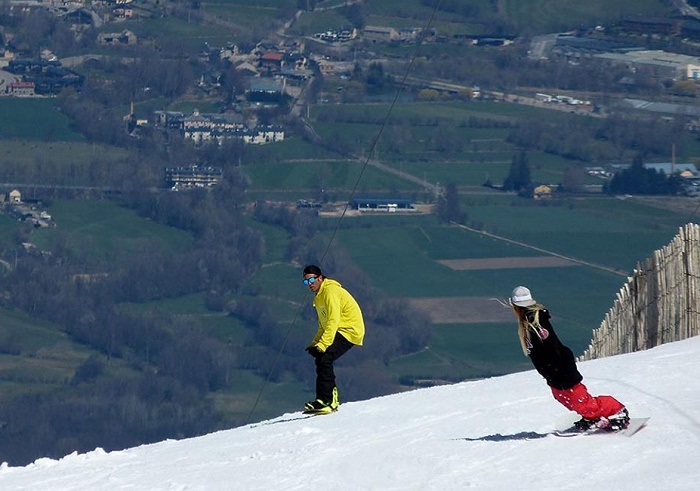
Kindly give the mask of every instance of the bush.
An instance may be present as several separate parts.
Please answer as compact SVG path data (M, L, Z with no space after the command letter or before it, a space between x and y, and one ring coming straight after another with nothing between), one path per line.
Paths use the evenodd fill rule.
M104 372L104 361L97 355L94 354L89 357L77 368L71 381L71 385L77 385L83 383L88 383L93 382Z

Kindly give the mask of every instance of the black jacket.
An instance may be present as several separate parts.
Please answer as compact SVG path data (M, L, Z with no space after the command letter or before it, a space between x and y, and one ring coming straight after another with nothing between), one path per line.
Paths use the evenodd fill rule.
M529 346L529 356L536 370L545 378L548 385L554 388L562 390L571 388L583 380L582 375L578 372L573 352L560 341L549 320L551 316L547 310L541 310L539 314L540 325L544 330L542 334L542 341L534 332L530 333L531 346ZM527 312L528 320L533 321L534 312Z

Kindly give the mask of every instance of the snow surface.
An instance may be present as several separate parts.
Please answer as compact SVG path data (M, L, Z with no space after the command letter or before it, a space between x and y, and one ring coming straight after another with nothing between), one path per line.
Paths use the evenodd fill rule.
M170 440L121 451L107 452L100 449L84 454L73 453L59 460L41 459L25 467L0 466L0 490L324 490L578 490L582 489L643 490L700 490L700 336L645 351L578 364L591 394L612 394L626 404L632 416L651 416L648 425L631 438L620 434L584 435L566 438L546 434L567 411L554 401L542 378L534 371L407 392L343 405L337 414L304 418L301 413L287 414L275 419L181 441Z

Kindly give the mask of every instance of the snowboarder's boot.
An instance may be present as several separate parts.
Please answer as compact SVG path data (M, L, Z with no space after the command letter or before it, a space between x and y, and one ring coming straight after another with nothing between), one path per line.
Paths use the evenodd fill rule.
M331 406L331 404L320 399L316 399L315 401L312 401L305 404L305 413L314 414L327 414L333 412L334 410Z
M601 417L595 424L596 428L607 431L619 431L626 428L629 424L629 418L628 411L624 408L615 414L607 417Z
M339 396L337 387L334 387L332 393L332 400L330 405L333 411L337 410L340 404L339 400Z
M596 421L587 419L585 418L581 418L581 419L575 422L574 424L574 428L579 431L584 432L590 429L596 425Z
M624 408L617 413L608 417L607 419L608 423L607 429L611 431L618 431L626 428L629 424L630 420L628 412L626 408Z

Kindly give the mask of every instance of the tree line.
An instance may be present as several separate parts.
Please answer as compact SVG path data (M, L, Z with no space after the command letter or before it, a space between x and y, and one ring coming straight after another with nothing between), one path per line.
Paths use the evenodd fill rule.
M614 175L610 182L606 183L605 189L612 194L666 195L675 195L680 194L683 188L683 178L676 174L671 175L667 175L654 169L645 168L641 159L635 159L632 165L628 168L622 170Z

